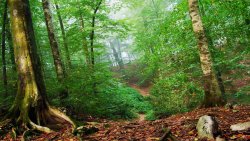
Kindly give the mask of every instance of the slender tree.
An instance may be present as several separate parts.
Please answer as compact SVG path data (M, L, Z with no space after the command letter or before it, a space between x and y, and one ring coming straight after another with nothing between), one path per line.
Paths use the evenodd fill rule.
M119 57L121 57L119 52L118 54L119 50L117 53L117 51L114 45L114 41L113 43L111 42L110 41L110 46L113 52L113 57L114 55L115 60L118 64L119 65L119 69L122 70L124 69L124 65L122 59Z
M63 41L65 53L66 53L66 61L68 68L71 68L72 67L71 64L70 54L69 51L67 39L64 26L60 11L60 8L56 0L55 1L55 5L58 18L62 34Z
M198 1L196 0L188 0L190 17L191 17L193 28L193 30L196 36L198 42L198 46L200 57L201 67L203 72L204 82L205 99L202 105L204 107L218 106L224 104L223 94L221 90L214 70L211 56L209 50L207 37L206 37L202 21L200 16L199 13Z
M66 77L66 73L64 68L63 65L61 57L59 50L59 45L57 41L54 29L54 27L52 19L52 14L50 10L50 5L49 0L42 0L43 7L45 18L48 34L49 39L54 61L55 69L56 67L56 72L59 83L63 84L63 80L64 81ZM64 99L65 98L68 96L68 92L67 88L62 88L60 92L60 99Z
M99 10L103 0L99 0L99 1L96 6L93 13L91 25L92 29L90 35L90 40L91 56L91 62L92 68L94 67L95 63L94 48L94 41L95 31L96 17L98 10Z
M124 64L122 56L122 49L120 48L122 48L120 40L117 38L116 39L116 40L118 48L119 60L120 64L120 68L121 70L124 69Z
M9 95L8 94L7 88L8 84L7 79L6 62L6 54L5 56L6 48L6 32L7 16L7 0L6 0L4 6L3 18L2 25L3 23L2 30L2 67L3 83L5 91L5 96Z
M75 127L74 123L64 114L58 110L50 106L47 99L45 86L41 70L41 66L40 59L37 53L37 49L32 22L31 13L28 0L9 0L8 5L10 9L11 28L12 30L14 49L18 75L18 90L16 98L6 118L11 118L20 127L29 128L37 130L48 133L53 131L48 127L51 125L55 125L59 126L60 123L63 127L63 123L67 122L71 124Z
M52 52L55 66L58 80L61 82L64 80L65 76L65 71L63 67L63 65L60 54L59 50L59 46L57 40L56 41L56 36L54 31L54 27L52 19L52 15L50 9L50 4L48 0L42 0L43 7L45 18L48 34L49 39L50 43L50 45Z

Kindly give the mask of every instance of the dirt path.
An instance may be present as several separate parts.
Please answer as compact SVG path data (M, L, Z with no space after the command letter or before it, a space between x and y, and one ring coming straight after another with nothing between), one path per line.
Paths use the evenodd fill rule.
M140 95L141 94L143 97L146 97L150 95L150 92L149 94L151 87L141 87L135 84L129 84L130 87L138 91ZM140 122L138 123L145 121L146 115L141 113L137 115L139 116L138 117L135 121Z
M151 87L141 87L135 84L129 84L129 86L138 91L141 95L145 97L150 95L150 92L149 94Z

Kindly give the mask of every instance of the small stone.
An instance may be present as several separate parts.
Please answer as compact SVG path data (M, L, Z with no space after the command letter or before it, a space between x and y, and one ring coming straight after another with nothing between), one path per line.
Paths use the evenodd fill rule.
M214 135L218 133L218 124L214 117L208 116L209 115L205 115L201 117L200 118L197 124L196 128L198 132L198 136L201 138L203 138L214 139Z

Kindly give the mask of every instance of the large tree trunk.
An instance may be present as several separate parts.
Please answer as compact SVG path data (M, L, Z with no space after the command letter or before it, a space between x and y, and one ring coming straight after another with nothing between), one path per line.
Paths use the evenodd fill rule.
M8 87L7 78L6 63L6 58L5 54L6 48L6 33L7 17L7 0L6 1L4 5L5 5L4 7L3 18L2 25L3 23L2 30L2 69L3 81L3 85L5 92L4 91L5 97L8 95L8 91L6 90L8 90L7 85Z
M11 118L14 122L18 126L25 128L29 128L37 130L48 133L53 131L48 127L51 125L57 125L61 124L63 126L64 123L67 122L71 124L75 127L73 122L65 115L59 111L49 106L47 99L45 86L42 74L41 69L40 59L37 53L37 48L35 40L34 32L32 24L32 18L28 0L9 0L9 2L11 25L15 56L16 63L17 67L18 77L18 90L16 98L6 118Z
M203 73L204 81L204 85L205 97L204 101L202 105L203 107L207 107L223 105L224 104L223 95L222 91L220 89L219 84L214 71L211 57L208 46L208 41L206 37L201 18L199 14L198 0L188 0L189 6L189 12L192 20L193 30L196 36L198 43L198 47L200 56L201 66Z
M44 13L45 17L46 24L51 48L53 56L55 68L56 68L56 72L59 83L63 84L64 79L65 81L66 76L65 69L64 71L62 60L60 55L58 42L57 42L52 19L52 14L50 10L50 4L48 0L42 0ZM68 92L67 88L62 88L59 95L61 100L67 97L68 96Z
M43 7L45 18L48 34L51 48L53 56L54 62L56 69L57 77L60 83L61 82L63 81L65 77L65 73L62 62L59 50L59 47L54 30L53 22L52 19L52 15L50 9L50 5L48 0L42 0Z
M66 60L68 68L71 68L72 67L71 64L70 54L69 51L67 39L64 26L60 12L60 9L56 1L55 0L55 5L56 9L59 22L62 34L64 47L66 55Z

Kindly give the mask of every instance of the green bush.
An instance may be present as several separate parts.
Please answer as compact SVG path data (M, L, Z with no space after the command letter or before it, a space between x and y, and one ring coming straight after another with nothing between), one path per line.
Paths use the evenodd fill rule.
M171 115L177 113L186 112L194 108L195 107L202 101L203 97L203 91L194 83L189 80L187 76L183 73L179 73L172 75L167 78L159 80L157 82L154 86L151 91L151 101L153 106L154 112L157 116L166 116Z
M99 94L92 95L94 94L71 94L69 99L67 99L68 106L72 106L76 111L77 112L97 117L107 118L118 119L116 118L130 119L136 117L136 113L144 113L150 110L151 109L150 104L150 103L145 101L143 97L136 91L133 89L124 86L124 85L113 80L112 85L107 85L101 89L98 93Z

